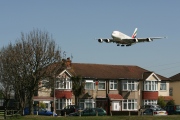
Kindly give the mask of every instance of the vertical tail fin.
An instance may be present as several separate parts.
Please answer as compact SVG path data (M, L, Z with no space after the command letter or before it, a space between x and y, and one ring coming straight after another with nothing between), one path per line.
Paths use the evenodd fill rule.
M136 27L132 35L132 38L136 38L137 33L137 29Z

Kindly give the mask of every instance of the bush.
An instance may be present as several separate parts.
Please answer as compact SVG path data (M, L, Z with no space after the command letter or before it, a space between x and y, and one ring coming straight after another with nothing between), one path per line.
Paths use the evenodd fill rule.
M46 104L41 102L40 101L39 107L44 108L46 108Z
M157 104L162 107L162 108L166 106L166 102L165 102L163 97L161 95L158 99L158 103Z
M166 105L175 105L175 104L174 100L169 100L171 101L168 101Z

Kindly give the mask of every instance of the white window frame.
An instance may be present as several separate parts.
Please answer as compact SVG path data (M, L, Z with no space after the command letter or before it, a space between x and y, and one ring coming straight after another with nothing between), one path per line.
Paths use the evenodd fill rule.
M98 90L105 90L106 88L106 81L104 80L99 80L98 85ZM103 86L104 86L104 88L100 87Z
M150 100L144 99L143 101L144 105L150 105L157 104L157 100Z
M94 90L95 88L95 81L93 80L86 80L85 83L85 89L88 90Z
M137 91L137 83L138 85L137 81L131 80L123 80L122 83L122 90L125 91Z
M109 90L117 90L118 88L118 81L116 80L110 80L109 83ZM112 88L111 86L112 84Z
M69 105L72 105L72 99L57 99L56 104L56 109L59 110L60 110Z
M158 91L158 82L154 80L150 80L148 81L144 81L144 91Z
M80 99L79 102L79 106L82 108L80 109L91 108L95 108L95 100L93 99Z
M161 81L160 86L160 90L162 91L166 91L167 90L167 86L166 81Z
M137 105L137 100L135 99L125 99L127 100L123 100L122 103L122 110L125 111L130 111L128 110L134 111L138 109L137 107L138 103Z
M68 78L67 78L60 80L56 81L56 89L69 89L67 90L72 89L72 81Z

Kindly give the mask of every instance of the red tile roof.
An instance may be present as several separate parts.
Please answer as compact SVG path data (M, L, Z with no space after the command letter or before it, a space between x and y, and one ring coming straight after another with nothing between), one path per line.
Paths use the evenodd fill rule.
M72 91L65 91L59 90L55 90L55 95L57 99L62 98L71 99L72 97L72 93L73 95Z
M121 78L130 79L145 79L144 77L148 77L146 76L153 72L151 72L140 67L131 65L114 65L100 64L96 64L78 63L72 63L71 69L70 72L75 75L79 75L85 78L90 78L107 79L123 79ZM166 80L168 79L164 77L156 74L162 80ZM147 71L147 74L143 77L143 73L144 75Z
M169 100L173 100L174 99L170 96L163 96L164 100L169 101Z
M109 99L112 100L123 100L123 97L119 94L108 94Z

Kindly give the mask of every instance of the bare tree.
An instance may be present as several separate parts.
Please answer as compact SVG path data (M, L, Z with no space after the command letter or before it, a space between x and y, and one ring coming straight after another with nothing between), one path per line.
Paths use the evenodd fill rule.
M38 90L38 85L39 81L45 78L52 78L54 74L51 73L56 69L57 69L55 65L52 69L47 69L50 64L54 63L58 63L58 69L60 65L61 67L61 52L59 48L58 49L52 37L50 37L48 32L43 32L39 30L33 30L27 34L21 33L21 38L17 40L16 44L15 45L11 45L11 44L6 48L3 49L1 53L1 68L2 74L0 73L2 77L2 81L5 81L6 76L7 77L7 81L10 81L16 94L16 96L20 103L21 110L23 110L26 104L29 103L30 107L31 114L33 114L32 110L33 104L33 98L34 92Z

